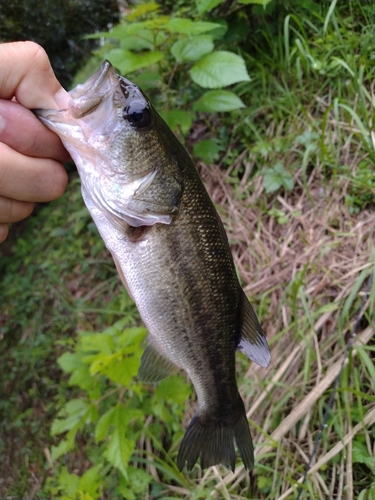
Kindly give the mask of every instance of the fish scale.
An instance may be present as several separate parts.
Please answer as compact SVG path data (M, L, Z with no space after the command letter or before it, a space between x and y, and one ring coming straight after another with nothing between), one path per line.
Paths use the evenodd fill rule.
M246 469L252 469L254 461L253 446L244 406L237 387L234 352L238 349L262 366L267 366L270 359L268 344L254 312L239 284L224 227L187 152L136 85L115 73L110 63L104 62L101 69L85 83L70 93L72 98L65 110L35 110L36 114L43 123L59 135L75 162L82 181L82 193L86 204L107 247L111 252L121 278L134 301L149 332L148 344L142 357L138 378L147 383L157 382L179 369L185 370L192 382L197 393L198 407L181 443L177 463L178 467L191 469L199 459L202 468L221 463L233 469L235 465L235 442Z

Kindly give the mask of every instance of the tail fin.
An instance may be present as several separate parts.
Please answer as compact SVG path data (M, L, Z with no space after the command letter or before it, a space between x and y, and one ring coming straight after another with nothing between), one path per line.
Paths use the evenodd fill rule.
M235 467L235 453L234 442L236 443L242 460L246 469L252 470L254 463L254 453L252 440L242 400L241 405L228 417L222 418L218 415L211 416L207 415L203 416L196 414L190 423L181 444L177 460L177 465L180 471L187 463L187 469L191 470L200 456L200 464L202 469L221 463L234 471Z

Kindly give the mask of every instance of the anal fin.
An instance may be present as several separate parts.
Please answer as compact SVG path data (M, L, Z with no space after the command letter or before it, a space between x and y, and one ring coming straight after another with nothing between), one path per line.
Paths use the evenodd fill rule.
M179 368L160 353L151 342L147 346L141 358L141 361L137 376L140 381L146 383L155 383L160 381L177 371Z
M244 292L242 292L242 307L241 330L241 337L237 348L247 356L250 360L254 361L263 367L267 367L271 357L269 347L264 333L260 325L256 315L251 305Z

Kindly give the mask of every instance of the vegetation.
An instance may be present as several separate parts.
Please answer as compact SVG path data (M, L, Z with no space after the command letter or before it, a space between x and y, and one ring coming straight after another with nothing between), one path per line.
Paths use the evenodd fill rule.
M96 41L82 39L82 33L92 33L99 30L107 29L119 19L119 9L117 1L108 0L14 0L10 2L0 2L0 42L7 42L31 40L41 45L45 48L58 79L63 86L70 86L73 78L78 69L90 58L91 52L97 45Z
M180 439L194 409L194 396L188 381L180 374L153 387L140 384L135 377L145 333L136 310L119 281L111 261L82 202L74 173L66 195L41 209L0 249L0 319L2 382L0 430L0 497L85 500L121 498L132 499L297 499L297 483L302 478L331 395L370 275L374 275L374 131L374 15L372 2L300 1L290 2L197 0L193 6L191 2L165 2L160 10L155 3L139 3L111 33L99 33L101 47L76 79L83 80L106 58L142 87L197 160L199 170L226 226L238 272L267 333L272 352L271 366L264 370L238 355L239 381L256 447L256 465L250 476L239 463L234 473L220 466L181 474L174 465ZM300 496L306 499L338 498L368 500L375 499L375 365L374 319L375 287L373 280L364 307L311 470ZM222 65L231 64L232 81L226 80Z

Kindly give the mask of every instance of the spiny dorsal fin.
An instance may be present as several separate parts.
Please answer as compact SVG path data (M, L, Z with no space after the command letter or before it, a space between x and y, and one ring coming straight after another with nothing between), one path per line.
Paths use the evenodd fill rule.
M243 291L242 296L242 310L241 333L240 341L237 348L246 355L250 360L254 361L263 367L267 367L271 357L269 347L264 333L260 325L256 315L251 305Z
M147 346L141 358L141 361L137 376L140 381L146 383L155 383L160 381L172 374L176 372L178 368L160 353L151 342Z

